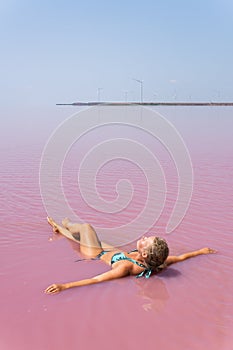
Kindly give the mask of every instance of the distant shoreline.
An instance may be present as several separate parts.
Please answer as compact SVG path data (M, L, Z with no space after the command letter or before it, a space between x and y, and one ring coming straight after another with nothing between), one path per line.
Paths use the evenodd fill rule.
M139 106L190 106L233 106L233 102L76 102L72 103L58 103L55 105L63 106L61 105L80 106Z

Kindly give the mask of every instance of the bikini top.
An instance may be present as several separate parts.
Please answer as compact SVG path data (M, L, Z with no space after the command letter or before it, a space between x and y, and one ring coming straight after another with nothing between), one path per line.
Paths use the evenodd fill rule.
M152 270L148 268L144 265L140 263L134 259L131 258L126 256L123 252L118 252L114 254L111 259L111 265L118 261L125 260L129 261L139 266L144 268L144 270L139 274L135 277L138 278L144 276L147 278L149 278L152 272ZM134 252L138 250L134 250L130 252Z
M136 278L139 278L143 276L146 278L148 278L150 277L152 273L152 269L147 268L146 266L131 258L126 256L123 252L118 252L114 254L111 259L111 265L115 263L116 262L123 260L127 260L145 269L142 272L136 276ZM76 262L87 260L99 260L101 256L109 252L110 251L104 251L104 250L99 254L98 254L96 258L86 259L77 259ZM137 250L137 249L129 252L129 253L138 251Z

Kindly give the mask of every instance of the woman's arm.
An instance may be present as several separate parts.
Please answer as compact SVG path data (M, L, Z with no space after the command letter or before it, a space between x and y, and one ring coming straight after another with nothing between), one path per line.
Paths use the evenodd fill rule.
M216 250L209 248L202 248L202 249L190 252L177 256L168 256L168 258L166 260L166 265L170 265L175 263L183 261L190 258L195 257L199 255L206 254L212 254L217 252Z
M130 270L128 266L124 264L125 265L120 265L117 267L109 271L89 279L80 280L80 281L71 282L63 284L54 284L49 286L45 291L46 294L54 294L59 292L70 288L84 286L98 283L124 277L130 274Z

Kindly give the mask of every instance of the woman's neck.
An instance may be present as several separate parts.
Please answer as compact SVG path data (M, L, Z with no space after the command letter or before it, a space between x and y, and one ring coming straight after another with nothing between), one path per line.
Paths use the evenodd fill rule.
M145 261L140 252L136 251L129 254L133 257L133 258L139 262L143 263L144 265Z

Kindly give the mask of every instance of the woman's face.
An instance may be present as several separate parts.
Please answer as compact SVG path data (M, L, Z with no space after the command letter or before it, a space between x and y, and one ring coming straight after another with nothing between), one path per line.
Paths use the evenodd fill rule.
M152 245L155 238L155 236L151 236L147 237L143 236L140 240L137 241L137 248L139 252L147 251L150 246Z

